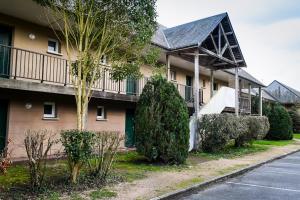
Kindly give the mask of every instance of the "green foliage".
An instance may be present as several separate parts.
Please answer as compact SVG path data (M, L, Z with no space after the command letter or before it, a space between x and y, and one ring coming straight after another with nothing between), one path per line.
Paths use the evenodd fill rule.
M289 110L289 114L292 120L293 124L293 132L296 133L300 132L300 115L296 108L294 107L293 107Z
M45 130L28 130L25 132L25 136L24 143L28 160L29 171L30 179L30 183L32 190L36 190L40 189L44 181L46 171L46 167L48 155L52 147L57 141L53 139L55 137L49 131Z
M94 191L90 193L90 196L92 200L101 199L103 199L112 198L117 196L117 193L113 191L106 189L101 189Z
M292 121L286 109L282 106L278 104L273 106L272 105L271 111L267 116L269 120L270 125L270 129L267 135L266 136L267 139L274 140L289 140L293 138L292 127Z
M160 76L154 76L145 86L138 102L136 112L135 123L136 143L137 151L141 154L146 156L150 161L162 161L166 163L176 163L176 164L185 162L188 155L189 140L188 113L186 104L173 84L168 82L168 81Z
M228 144L231 140L235 140L235 146L240 147L250 143L254 140L259 138L263 138L269 130L269 126L268 119L264 117L241 116L237 117L234 115L224 113L226 114L216 114L204 115L199 121L199 132L201 140L201 147L204 152L218 152L224 149Z
M212 114L210 115L203 115L199 122L199 132L201 140L201 146L200 146L204 152L216 152L222 150L233 136L231 130L233 129L232 124L234 117L234 115L230 114Z
M240 146L244 146L246 144L252 144L253 141L257 139L262 139L265 137L269 130L270 124L269 126L268 118L264 116L260 117L261 116L243 116L242 118L245 123L245 131L241 134L235 139L235 146L240 147Z
M92 149L95 135L92 132L75 130L69 130L65 131L62 131L61 136L61 141L64 147L64 149L68 159L68 163L69 169L71 174L70 175L72 183L76 183L77 181L77 177L81 168L90 157L92 153Z
M88 162L90 173L98 178L102 181L105 182L110 172L111 174L111 167L118 149L120 142L122 139L119 132L105 131L101 131L103 132L99 132L95 133L94 143L93 148L93 153L92 157L88 161Z

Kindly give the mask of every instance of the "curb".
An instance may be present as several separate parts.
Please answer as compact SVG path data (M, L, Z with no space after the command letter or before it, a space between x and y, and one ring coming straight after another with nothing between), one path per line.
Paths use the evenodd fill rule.
M242 175L259 167L266 164L285 157L300 151L300 149L287 153L262 162L257 164L251 165L249 166L225 175L216 177L216 178L191 186L187 188L174 191L151 199L152 200L169 200L174 199L185 196L188 193L199 191L203 190L210 186L223 182L230 178L236 177Z

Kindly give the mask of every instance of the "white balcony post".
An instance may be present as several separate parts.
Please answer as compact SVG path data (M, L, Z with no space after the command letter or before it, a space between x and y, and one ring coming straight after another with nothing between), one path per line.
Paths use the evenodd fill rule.
M252 101L251 90L252 88L250 83L249 82L248 89L248 95L250 107L250 115L252 112L251 108L252 109L251 103L252 105Z
M214 91L213 89L214 87L214 72L212 69L210 72L210 97L212 98L214 94L213 95Z
M263 88L259 87L259 115L262 116L262 89Z
M166 74L167 76L167 80L170 81L171 79L170 75L171 77L170 70L170 57L167 53L166 55L166 64L167 70Z
M238 116L239 114L239 78L238 71L238 67L236 67L235 70L235 115Z
M199 78L199 55L198 51L195 51L194 64L194 78L195 76L194 85L194 102L195 112L196 116L198 116L199 110L199 87L200 89L199 83L200 79Z

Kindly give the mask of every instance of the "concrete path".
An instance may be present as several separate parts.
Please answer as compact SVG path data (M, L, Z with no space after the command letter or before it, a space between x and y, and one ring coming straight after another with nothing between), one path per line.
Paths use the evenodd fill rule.
M186 200L255 200L300 200L300 151L284 158L262 166L250 172L236 178L230 179L225 182L211 187L203 191L198 192L194 194L190 194L179 199Z

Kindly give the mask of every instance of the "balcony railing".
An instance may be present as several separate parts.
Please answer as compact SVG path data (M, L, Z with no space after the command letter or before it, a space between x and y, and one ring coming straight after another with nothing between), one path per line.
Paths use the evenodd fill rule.
M240 96L239 99L239 104L240 112L243 113L250 114L251 112L251 106L250 101L248 97L244 97Z
M72 79L70 71L70 65L68 61L58 56L54 56L35 52L23 49L2 45L0 43L0 77L40 83L45 83L66 86L72 86ZM93 90L132 95L140 95L144 87L148 80L146 77L136 80L130 78L120 81L113 81L111 74L111 70L108 68L102 68L101 78L97 80L93 86ZM193 87L174 83L180 94L187 102L193 102L194 98ZM200 102L203 102L203 93L201 89L199 92Z

